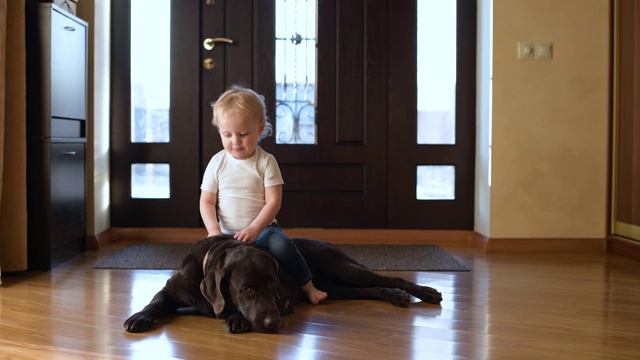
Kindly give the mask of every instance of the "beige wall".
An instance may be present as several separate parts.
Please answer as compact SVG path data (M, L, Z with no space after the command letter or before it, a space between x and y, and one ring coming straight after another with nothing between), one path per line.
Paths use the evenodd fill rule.
M485 170L491 172L491 186L477 183L476 209L485 213L476 217L476 230L492 238L604 238L607 234L607 166L608 162L610 18L609 0L493 0L493 79L491 88L479 81L480 99L478 109L492 108L490 115L480 110L479 137L490 135L492 140L490 157L478 157L478 174ZM516 56L517 41L553 41L553 61L519 61ZM488 141L478 141L478 154L488 154ZM479 3L487 8L486 0ZM486 95L491 90L492 100ZM487 41L478 43L486 47Z
M9 0L7 4L6 55L5 84L5 109L4 148L0 155L4 156L2 178L3 183L0 207L0 263L4 271L19 271L27 269L27 219L26 196L26 61L25 35L24 0Z

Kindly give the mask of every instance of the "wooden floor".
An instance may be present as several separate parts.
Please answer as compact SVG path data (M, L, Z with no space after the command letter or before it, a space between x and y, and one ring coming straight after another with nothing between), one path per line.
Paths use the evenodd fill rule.
M462 245L441 246L470 268L471 272L396 272L392 274L439 289L445 298L440 306L414 302L407 308L398 308L380 301L326 301L319 306L299 305L295 314L284 317L282 331L278 334L253 333L234 335L224 332L222 320L196 316L175 317L148 333L128 334L122 327L123 321L132 313L141 309L172 273L166 271L95 270L91 267L100 259L125 244L117 243L105 249L79 256L49 272L3 277L0 289L0 359L125 359L206 359L577 359L640 359L640 262L617 255L591 254L483 254L480 250Z

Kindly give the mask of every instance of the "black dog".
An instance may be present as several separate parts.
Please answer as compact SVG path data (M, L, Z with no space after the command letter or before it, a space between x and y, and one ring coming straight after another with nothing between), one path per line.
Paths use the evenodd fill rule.
M306 298L290 274L278 266L277 262L262 248L224 236L205 238L194 245L177 271L144 309L128 318L124 324L126 331L135 333L150 330L157 320L175 313L184 308L191 308L204 315L225 319L225 328L232 333L240 333L252 331L263 332L277 332L280 326L281 316L292 313L295 305ZM379 275L358 263L333 244L309 239L292 239L306 261L312 273L315 286L328 293L328 299L382 299L402 308L410 305L410 294L428 303L440 304L442 295L433 288L418 285L403 279Z

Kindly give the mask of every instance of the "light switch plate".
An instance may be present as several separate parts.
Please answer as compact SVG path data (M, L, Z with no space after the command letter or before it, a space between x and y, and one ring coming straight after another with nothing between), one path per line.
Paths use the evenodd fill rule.
M529 42L519 41L517 44L517 56L518 60L552 60L553 56L553 42Z
M551 60L552 58L552 51L553 47L551 42L538 42L536 43L535 44L535 59L538 60Z
M518 42L517 45L517 56L518 60L531 60L535 59L535 43L529 42Z

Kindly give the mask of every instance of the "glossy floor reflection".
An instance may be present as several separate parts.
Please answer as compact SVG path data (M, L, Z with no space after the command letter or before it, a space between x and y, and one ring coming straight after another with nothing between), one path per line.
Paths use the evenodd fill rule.
M91 267L111 250L87 253L47 273L30 273L3 277L0 289L0 358L23 359L61 358L184 359L224 358L247 359L572 359L632 359L640 357L640 263L617 255L583 254L487 255L471 247L442 247L470 268L470 272L387 272L438 289L445 297L440 307L415 301L407 308L398 308L384 302L367 300L327 301L318 306L299 305L294 315L285 316L280 334L227 334L222 320L199 316L181 316L169 318L147 334L128 334L122 327L123 321L132 313L141 310L171 275L170 271L95 270Z

